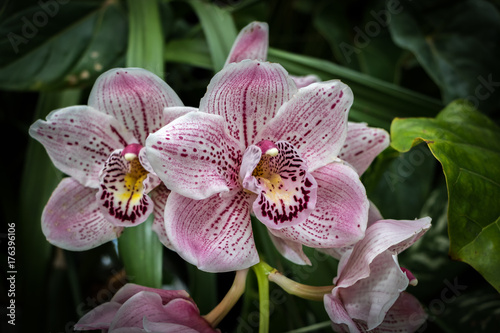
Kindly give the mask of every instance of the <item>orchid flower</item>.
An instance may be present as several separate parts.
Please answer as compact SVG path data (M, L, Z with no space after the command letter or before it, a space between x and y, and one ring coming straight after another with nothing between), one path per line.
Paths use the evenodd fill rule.
M165 228L172 245L184 259L205 271L217 272L244 269L259 262L249 219L252 212L275 236L312 247L341 247L354 243L363 237L366 226L369 203L364 189L355 170L338 158L347 136L347 115L353 100L351 89L338 80L315 83L298 90L294 82L281 65L251 60L244 60L237 63L228 63L212 80L197 112L191 112L177 119L149 136L146 142L147 156L155 172L172 192L167 201L165 212ZM173 108L179 113L185 108ZM385 141L385 136L377 139Z
M101 329L108 333L131 332L156 332L160 333L167 332L219 332L212 328L208 322L200 316L199 310L195 303L184 290L168 290L149 288L129 283L122 287L112 298L109 302L100 305L83 316L74 326L75 330L94 330Z
M409 284L415 285L417 281L411 272L399 266L397 255L416 241L430 228L430 217L415 220L384 220L376 208L372 204L369 225L364 238L342 254L339 264L338 275L334 280L335 287L330 294L325 295L324 299L325 307L331 319L335 330L341 332L364 332L368 330L375 332L413 332L421 326L426 319L425 313L417 299L410 294L403 292Z
M124 228L139 225L153 212L155 217L153 227L164 245L170 246L163 227L163 210L169 192L154 173L145 157L144 144L147 136L180 115L174 111L164 111L165 106L183 106L179 98L171 88L157 76L145 70L136 68L108 70L97 79L89 96L88 106L73 106L53 111L48 116L46 121L38 120L30 128L30 136L42 143L55 166L70 177L64 178L54 191L42 214L42 230L50 243L68 250L85 250L93 248L119 236Z
M389 134L383 129L369 127L364 123L360 123L348 122L347 136L340 152L339 157L350 165L358 172L359 176L364 172L379 153L389 146ZM233 45L229 56L226 62L226 65L233 62L238 62L245 59L262 60L267 60L268 42L268 27L267 23L261 22L252 22L242 29L238 35ZM310 261L304 253L300 242L295 242L289 239L279 237L270 232L271 239L278 250L284 257L297 264L310 264ZM308 75L306 76L290 76L294 81L298 88L302 88L321 80L315 75ZM338 249L328 249L328 254Z

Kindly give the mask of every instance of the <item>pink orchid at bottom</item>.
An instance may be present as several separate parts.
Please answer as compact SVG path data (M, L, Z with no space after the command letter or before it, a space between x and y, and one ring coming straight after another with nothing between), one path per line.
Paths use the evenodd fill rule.
M154 174L145 156L144 143L148 135L177 117L178 113L165 111L165 107L183 105L177 95L167 84L154 74L140 68L111 69L97 78L89 97L88 106L73 106L53 111L45 121L39 119L30 127L30 135L43 144L55 166L69 177L63 179L53 193L43 212L42 219L42 230L50 243L68 250L88 250L119 236L124 228L139 225L154 211L156 220L153 226L163 244L170 246L163 227L163 209L169 192Z
M369 224L365 237L351 248L345 250L340 259L338 271L338 276L334 279L335 287L330 294L325 295L324 299L325 307L331 319L334 329L339 332L415 332L425 321L427 316L417 299L404 291L409 284L416 284L416 278L407 270L400 267L396 255L410 246L424 234L431 226L429 217L413 220L383 220L376 208L372 204Z
M129 333L150 332L164 333L171 332L219 332L212 328L208 322L200 316L199 310L195 303L184 290L167 290L150 288L128 283L120 289L109 302L99 305L81 318L74 326L75 330L95 330L99 329L109 333L116 333L125 332Z
M366 226L369 205L364 188L355 169L338 159L347 135L347 115L353 100L352 93L348 86L337 80L315 83L299 89L281 65L251 60L227 64L211 81L197 111L186 114L149 136L146 142L147 156L155 172L172 192L167 201L165 212L165 224L167 235L176 251L186 260L203 270L215 272L237 270L252 266L259 261L253 238L250 215L254 214L276 237L313 247L343 247L354 243L363 237ZM386 141L387 137L381 136L377 140ZM173 108L178 111L184 108Z

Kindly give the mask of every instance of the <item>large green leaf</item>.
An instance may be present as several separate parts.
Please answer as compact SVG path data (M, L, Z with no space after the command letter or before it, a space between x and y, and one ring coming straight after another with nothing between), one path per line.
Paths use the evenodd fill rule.
M7 18L3 18L0 28L0 35L8 37L0 39L0 88L8 90L49 90L67 87L88 85L105 70L123 63L123 58L127 45L127 19L118 1L73 1L62 4L46 1L45 3L51 3L52 7L41 6L39 1L27 7L21 7Z
M445 0L435 1L417 1L405 0L400 2L402 10L399 14L391 16L390 30L395 42L400 46L413 52L422 66L440 88L442 92L444 104L458 98L466 98L482 111L489 112L499 109L500 101L500 94L498 90L500 75L500 66L497 58L500 53L500 15L496 7L490 2L483 0L465 0L453 2Z
M500 128L488 118L480 113L465 101L456 101L447 106L435 119L425 118L395 119L391 125L392 146L399 151L407 151L412 147L422 142L426 142L432 153L441 163L446 177L449 200L448 214L449 218L450 253L451 257L468 263L483 275L496 289L500 291L500 147Z

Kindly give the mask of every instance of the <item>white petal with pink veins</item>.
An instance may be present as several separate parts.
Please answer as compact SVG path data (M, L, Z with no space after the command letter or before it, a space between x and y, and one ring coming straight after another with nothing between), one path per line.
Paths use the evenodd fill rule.
M51 160L58 169L74 178L86 186L97 188L99 181L99 173L108 157L115 149L123 148L129 144L136 142L132 135L128 132L112 117L87 106L74 106L53 111L49 114L46 121L38 120L31 126L29 131L30 135L44 145Z
M280 108L277 115L262 128L257 136L257 141L264 140L276 141L283 140L293 145L307 162L310 172L335 160L343 144L347 134L347 120L348 112L353 101L353 95L351 90L348 86L337 80L312 84L300 89L291 99Z
M281 105L290 99L297 90L295 84L286 71L281 65L277 64L252 60L244 60L240 62L228 64L218 73L214 76L207 88L207 92L200 102L200 111L222 116L226 123L230 135L238 141L242 150L255 142L255 138L259 129L273 118Z
M231 188L240 187L238 176L241 159L241 152L238 144L233 138L229 136L225 128L223 119L219 116L198 112L191 112L170 123L148 137L146 144L147 157L155 172L170 190L177 192L185 196L195 199L204 199L216 193L227 192Z
M369 204L364 187L354 169L341 163L332 163L317 170L312 173L318 185L316 206L314 210L304 222L294 226L270 231L276 236L298 242L310 247L321 248L339 248L351 245L363 237L366 228Z
M72 178L64 178L59 184L52 194L42 214L42 230L48 241L52 244L67 250L80 251L91 249L116 238L120 235L123 229L116 227L105 219L99 208L95 196L98 190L85 187Z
M175 250L172 246L170 241L166 233L164 219L165 207L170 191L162 184L155 189L155 190L151 192L151 198L154 204L154 211L153 209L154 216L154 220L152 228L156 233L161 243L168 248L175 251Z
M121 68L117 69L112 69L99 76L94 85L90 94L88 104L98 110L113 116L143 145L148 135L163 126L163 108L173 106L182 106L183 104L177 95L164 81L154 74L144 69L138 68Z
M177 253L186 260L200 269L209 272L223 272L240 270L254 265L260 261L254 242L249 213L250 203L249 195L241 191L231 191L223 196L215 195L205 200L195 200L184 197L174 192L169 195L165 211L165 227L169 238Z
M263 22L252 22L243 28L238 35L233 45L229 55L226 61L226 65L230 63L237 62L247 59L251 59L255 60L264 61L267 59L268 43L268 24Z
M349 122L348 124L347 137L343 145L338 157L347 162L355 168L359 175L363 174L378 154L388 147L390 143L389 135L384 129L368 127L365 123L359 123Z

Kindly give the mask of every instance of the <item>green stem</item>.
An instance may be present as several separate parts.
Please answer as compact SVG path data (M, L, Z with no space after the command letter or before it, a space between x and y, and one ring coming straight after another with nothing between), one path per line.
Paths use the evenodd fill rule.
M311 286L299 283L292 280L283 275L279 272L277 270L273 270L268 276L269 281L276 283L288 293L305 299L317 301L323 301L324 295L330 293L335 286L334 285L324 286Z
M270 316L269 309L269 281L267 275L274 269L263 261L260 262L252 267L256 275L257 279L259 294L259 333L265 333L269 332L269 320Z
M223 299L211 312L203 317L210 323L213 328L217 327L220 322L229 312L237 302L243 294L245 290L246 283L246 279L248 274L248 269L244 269L236 272L235 278L231 287Z
M118 247L120 256L125 268L128 277L131 282L141 285L156 288L161 288L162 284L163 247L156 234L152 229L152 224L154 218L152 213L144 223L132 228L125 228L123 233L118 240Z

